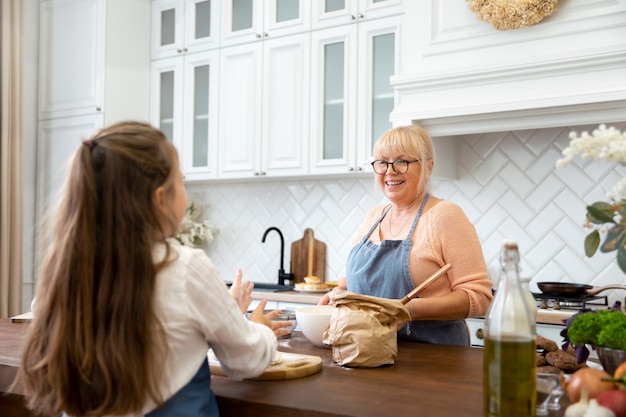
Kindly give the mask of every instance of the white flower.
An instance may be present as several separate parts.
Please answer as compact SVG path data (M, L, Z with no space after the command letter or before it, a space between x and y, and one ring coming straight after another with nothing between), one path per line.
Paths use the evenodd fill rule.
M575 132L571 132L569 136L571 140L569 146L562 151L563 158L556 161L556 167L565 167L572 161L575 156L580 155L583 160L601 160L611 162L617 162L626 166L626 134L618 130L614 127L607 128L603 123L598 128L593 131L591 136L588 132L584 131L579 135ZM626 197L626 181L622 180L606 195L613 201L620 201Z
M196 203L192 201L189 203L184 216L179 227L179 231L175 238L184 246L196 247L202 244L208 243L212 241L214 237L213 235L214 227L207 221L198 221L198 219L201 215L201 211L197 208Z

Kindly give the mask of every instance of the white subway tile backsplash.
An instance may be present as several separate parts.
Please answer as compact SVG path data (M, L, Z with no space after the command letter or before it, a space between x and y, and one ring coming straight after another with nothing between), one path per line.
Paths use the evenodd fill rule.
M582 242L589 231L582 227L585 219L585 206L599 200L606 200L606 194L626 173L626 168L603 162L581 161L578 157L566 168L556 168L555 163L569 142L569 131L592 130L595 126L574 127L465 135L456 138L457 162L438 154L437 164L458 163L458 180L431 179L431 189L434 195L451 201L461 206L476 228L491 278L496 284L499 280L499 251L503 238L518 239L522 260L522 275L532 276L531 289L537 291L536 281L563 281L605 285L625 282L625 275L616 265L614 252L586 258ZM280 259L280 243L276 232L269 233L265 243L261 242L263 232L270 226L280 227L285 237L285 271L290 272L290 250L292 242L301 239L305 228L312 227L316 238L327 244L327 280L334 280L343 275L352 240L366 213L375 205L386 202L372 175L350 179L335 179L267 181L251 181L244 183L217 183L188 185L189 196L204 203L205 216L219 229L216 239L205 249L226 280L232 279L236 267L242 267L246 278L261 282L276 282ZM623 300L626 295L623 291L606 292L612 300ZM613 125L624 130L625 123Z

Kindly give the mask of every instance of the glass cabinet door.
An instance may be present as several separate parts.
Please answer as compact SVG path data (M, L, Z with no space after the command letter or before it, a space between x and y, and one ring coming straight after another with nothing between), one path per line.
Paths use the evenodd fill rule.
M315 29L359 22L403 13L402 0L318 0L312 2L312 27Z
M397 35L401 17L392 17L359 24L359 48L360 54L358 67L367 69L360 73L361 78L359 91L363 96L359 98L358 129L359 146L357 160L358 166L367 169L367 164L371 159L373 146L380 136L392 127L389 117L395 106L395 94L390 82L390 77L395 74L398 67L397 44Z
M244 43L291 34L303 32L310 30L310 0L228 0L223 3L222 17L222 46L234 45Z
M355 170L355 165L357 82L356 78L357 70L356 63L357 53L356 45L357 28L355 24L329 30L314 32L312 36L312 84L320 87L312 92L311 119L311 160L310 165L311 173L345 173Z
M168 139L174 144L179 152L181 152L182 146L182 125L181 121L182 113L183 64L181 59L175 58L153 61L151 68L151 89L153 98L151 101L151 123L163 131Z
M183 148L183 164L187 181L199 178L213 178L217 176L217 114L218 94L217 87L219 66L218 61L219 51L209 51L199 54L193 54L185 57L185 72L183 130L184 143Z
M152 5L152 59L157 59L169 57L188 52L197 52L219 47L219 0L153 0Z

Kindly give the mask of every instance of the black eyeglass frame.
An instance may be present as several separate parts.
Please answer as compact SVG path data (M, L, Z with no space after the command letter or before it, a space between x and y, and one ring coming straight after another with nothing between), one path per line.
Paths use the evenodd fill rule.
M410 164L416 162L422 162L419 159L410 161L401 159L389 162L382 160L376 160L371 163L373 169L376 174L381 175L385 175L388 170L390 164L394 172L398 174L403 174L407 172ZM377 162L382 167L382 163L386 163L384 171L380 172L377 171L376 166ZM399 163L405 167L403 171L396 167L396 163Z

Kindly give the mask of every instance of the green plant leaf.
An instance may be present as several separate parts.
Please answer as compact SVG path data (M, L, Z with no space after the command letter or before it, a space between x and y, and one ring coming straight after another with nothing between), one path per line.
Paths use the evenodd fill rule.
M614 214L611 208L611 204L604 202L595 202L591 206L587 206L587 212L589 220L595 223L613 223Z
M615 250L619 247L623 247L626 240L626 236L624 232L625 227L620 224L614 226L609 230L605 239L603 243L600 248L600 252L609 252Z
M584 243L585 252L586 256L591 257L595 254L600 244L600 235L598 230L594 230L586 236Z
M617 259L618 265L622 271L626 273L626 250L622 244L617 250L618 251L617 255Z

